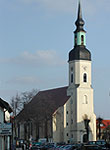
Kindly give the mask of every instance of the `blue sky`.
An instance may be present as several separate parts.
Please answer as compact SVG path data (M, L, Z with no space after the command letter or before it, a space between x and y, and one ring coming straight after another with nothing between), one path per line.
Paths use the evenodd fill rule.
M18 93L32 90L33 88L42 90L51 88L64 86L68 84L68 53L73 47L73 32L75 28L74 22L76 21L77 13L77 0L0 0L0 71L1 69L0 78L0 96L4 99L9 102L12 96L14 96L18 91ZM106 119L110 119L110 98L109 94L110 88L110 35L110 0L81 0L82 5L83 17L85 21L85 29L87 32L87 48L91 51L92 55L92 79L94 91L94 98L95 112L98 117L102 117Z

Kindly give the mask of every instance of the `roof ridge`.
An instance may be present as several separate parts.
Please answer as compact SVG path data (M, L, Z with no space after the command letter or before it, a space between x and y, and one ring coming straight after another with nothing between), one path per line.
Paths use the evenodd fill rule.
M38 92L38 93L41 92L50 91L60 89L67 88L69 86L65 86L61 87L57 87L48 89L45 90L45 89Z

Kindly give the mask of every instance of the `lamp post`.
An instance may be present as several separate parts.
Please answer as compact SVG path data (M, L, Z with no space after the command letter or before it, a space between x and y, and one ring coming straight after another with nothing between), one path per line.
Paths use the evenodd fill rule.
M98 124L99 132L99 141L101 138L101 124L103 119L99 117L97 120L98 120Z
M89 124L90 120L88 119L84 119L84 122L86 131L87 139L86 139L88 143L89 139Z

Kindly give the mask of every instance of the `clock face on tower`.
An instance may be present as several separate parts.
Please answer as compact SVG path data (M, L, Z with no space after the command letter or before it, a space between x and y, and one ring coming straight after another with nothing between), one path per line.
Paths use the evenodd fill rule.
M87 66L82 66L83 70L86 71L87 70Z
M73 67L71 67L71 72L73 72Z

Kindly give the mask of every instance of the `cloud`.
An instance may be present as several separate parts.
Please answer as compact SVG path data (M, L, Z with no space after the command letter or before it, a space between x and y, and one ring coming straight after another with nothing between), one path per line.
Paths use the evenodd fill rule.
M1 9L4 7L5 9L10 10L15 12L17 11L19 12L29 10L36 12L41 16L42 14L46 16L51 16L63 14L64 15L68 13L76 16L76 12L78 3L79 0L17 0L13 1L13 0L8 1L4 0L4 6L0 5ZM86 15L87 16L93 16L98 13L102 13L103 10L104 14L106 12L110 12L110 0L81 0L83 11Z
M25 85L36 85L41 82L38 78L31 76L25 76L23 77L15 77L7 81L6 80L6 84L13 84L16 85L14 84Z
M75 0L18 0L19 3L20 1L25 4L30 4L28 5L33 4L37 6L35 7L39 7L40 6L41 8L50 12L50 11L53 12L59 13L60 12L64 12L62 13L67 12L65 13L70 12L76 12L75 10L77 6L78 0L77 1ZM98 11L103 11L101 10L105 11L104 10L106 11L108 9L109 11L110 7L110 0L91 0L93 1L89 0L82 0L81 2L83 6L84 10L87 14L92 14L92 15Z
M0 62L3 63L11 63L17 65L24 65L35 66L39 67L42 66L47 67L60 66L65 64L66 62L59 57L59 55L55 52L57 51L51 50L39 50L34 53L31 53L27 51L23 52L21 55L16 57L16 58L0 59Z
M73 12L72 7L73 9L72 5L74 5L74 1L72 0L17 0L12 3L15 5L12 5L18 8L19 5L21 7L25 5L26 7L28 6L32 6L30 7L36 8L36 12L39 8L43 11L52 12L56 13L63 12L71 12L71 9Z

